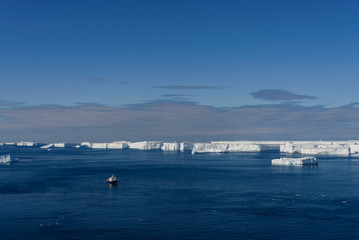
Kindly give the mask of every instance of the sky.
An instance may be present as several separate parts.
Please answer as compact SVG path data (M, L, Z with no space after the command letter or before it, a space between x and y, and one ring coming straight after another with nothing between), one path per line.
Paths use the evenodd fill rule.
M85 0L32 0L1 0L0 8L0 142L25 140L42 142L59 141L75 142L86 141L142 140L189 141L236 140L339 140L359 138L358 80L359 76L359 1L303 0L298 1L254 0L221 1L217 0L173 0L169 1L145 0Z

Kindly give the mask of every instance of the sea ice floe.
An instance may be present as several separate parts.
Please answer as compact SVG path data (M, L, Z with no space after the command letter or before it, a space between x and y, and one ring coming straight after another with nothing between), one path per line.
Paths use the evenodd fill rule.
M289 166L296 165L318 165L318 160L314 157L310 157L292 158L282 157L278 159L274 159L270 162L272 162L272 165L285 165Z

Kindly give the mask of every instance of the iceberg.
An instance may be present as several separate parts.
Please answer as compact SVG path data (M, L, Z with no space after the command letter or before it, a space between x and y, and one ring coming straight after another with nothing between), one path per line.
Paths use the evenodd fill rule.
M311 157L293 158L282 157L278 159L272 159L271 163L273 164L271 165L279 165L292 166L311 165L318 165L318 162L316 158L315 157Z
M0 156L0 164L9 164L13 162L18 162L18 160L16 157L15 159L10 156L10 154L6 154L8 155L4 155Z

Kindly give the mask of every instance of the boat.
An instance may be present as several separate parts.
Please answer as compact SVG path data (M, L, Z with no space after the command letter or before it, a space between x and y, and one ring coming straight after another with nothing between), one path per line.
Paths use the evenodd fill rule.
M107 179L107 183L112 184L117 184L118 181L117 178L113 175Z

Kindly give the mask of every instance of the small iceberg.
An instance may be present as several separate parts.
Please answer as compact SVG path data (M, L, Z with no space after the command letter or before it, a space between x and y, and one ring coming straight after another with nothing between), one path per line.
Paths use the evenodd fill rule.
M12 158L9 153L8 155L4 155L0 156L0 164L9 164L14 162L18 162L18 159L16 158Z
M272 165L278 165L293 166L312 165L318 165L318 160L314 157L310 157L294 158L290 158L282 157L278 159L274 159L270 162L272 162Z

